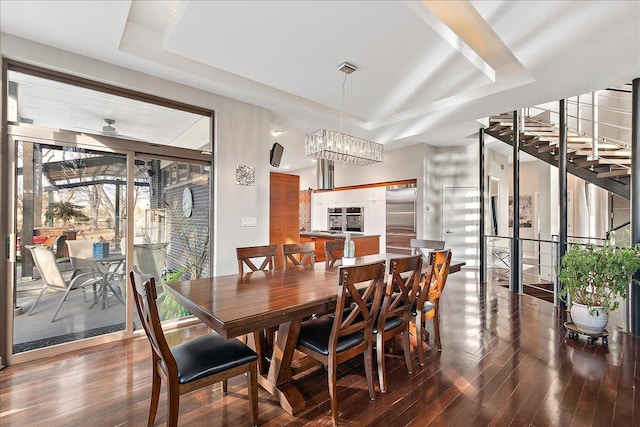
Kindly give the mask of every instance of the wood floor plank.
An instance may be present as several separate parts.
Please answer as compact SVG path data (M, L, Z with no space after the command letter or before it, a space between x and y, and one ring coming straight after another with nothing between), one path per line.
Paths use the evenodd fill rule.
M413 374L407 374L399 341L390 342L387 359L388 392L383 395L376 386L376 401L369 400L361 357L338 367L339 422L345 426L453 426L524 425L627 426L640 424L640 339L618 330L612 330L608 347L567 338L563 324L567 319L566 313L545 302L526 295L516 295L501 286L479 284L476 277L456 273L451 275L441 302L442 315L441 326L443 349L440 353L431 346L426 351L427 365L419 367L416 356ZM145 426L148 413L151 366L148 342L143 336L10 367L0 371L0 426ZM230 380L228 395L222 396L218 386L181 396L180 426L234 426L249 425L247 394L244 377ZM259 393L260 425L271 427L331 426L326 371L321 367L296 375L295 382L308 402L305 410L295 418L282 410L276 400L262 389ZM204 326L193 326L167 333L171 345L207 332ZM156 425L166 423L165 390L163 386Z

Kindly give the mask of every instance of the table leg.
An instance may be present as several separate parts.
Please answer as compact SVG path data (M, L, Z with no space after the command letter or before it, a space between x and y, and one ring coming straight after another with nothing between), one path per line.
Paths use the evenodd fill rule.
M263 388L279 399L281 405L289 414L294 415L302 411L305 407L305 401L299 390L291 381L291 365L301 325L301 320L296 320L291 322L285 323L279 326L276 340L274 344L273 353L269 370L266 377L259 375L259 382Z

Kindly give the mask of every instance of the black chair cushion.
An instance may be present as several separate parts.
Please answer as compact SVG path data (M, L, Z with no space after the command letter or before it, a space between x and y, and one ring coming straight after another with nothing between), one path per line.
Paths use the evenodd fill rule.
M424 304L423 308L422 313L427 313L432 310L433 310L435 306L434 305L431 301L426 301ZM416 306L414 303L414 305L411 312L412 316L416 316L417 314Z
M334 316L326 316L319 319L307 322L302 325L298 339L298 344L325 355L329 355L329 339L334 319ZM356 346L364 341L364 333L358 332L350 335L339 337L337 344L336 352L339 353Z
M199 337L171 348L172 353L177 363L179 382L183 384L217 373L257 360L257 354L251 349L236 339L227 340L214 332Z
M383 330L388 331L397 327L403 324L403 320L402 317L398 316L394 316L387 319L385 323L385 328ZM376 334L378 333L377 321L373 326L373 333Z

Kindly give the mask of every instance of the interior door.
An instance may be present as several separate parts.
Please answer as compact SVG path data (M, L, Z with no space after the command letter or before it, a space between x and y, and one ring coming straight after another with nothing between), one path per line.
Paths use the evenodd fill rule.
M443 187L443 236L446 243L446 248L451 249L453 259L467 262L465 266L478 266L479 250L479 192L477 187Z

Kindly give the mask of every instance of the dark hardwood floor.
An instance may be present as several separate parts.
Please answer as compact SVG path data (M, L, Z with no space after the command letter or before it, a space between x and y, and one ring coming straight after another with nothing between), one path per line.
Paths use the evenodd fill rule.
M397 426L460 425L533 426L640 426L640 339L620 331L612 331L608 346L587 344L583 336L576 341L566 338L564 313L555 310L551 304L526 295L518 296L497 285L480 286L475 273L464 271L450 275L442 300L442 353L429 349L426 366L416 366L413 376L406 372L399 342L392 343L393 356L388 356L388 392L369 401L361 359L340 367L338 380L340 425ZM148 341L143 337L105 345L42 361L9 367L0 372L0 426L140 426L146 424L150 393L150 365ZM229 382L229 395L222 397L218 388L193 392L181 397L180 424L184 426L233 426L250 425L244 377ZM259 400L260 421L263 426L331 425L325 371L319 368L298 381L308 402L307 409L296 418L286 414L268 393L260 389ZM202 333L206 330L201 325L168 334L173 342ZM166 420L166 405L163 387L156 425L163 425Z

